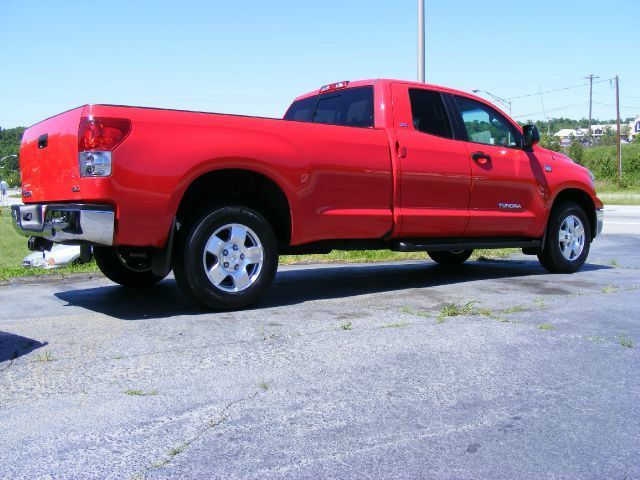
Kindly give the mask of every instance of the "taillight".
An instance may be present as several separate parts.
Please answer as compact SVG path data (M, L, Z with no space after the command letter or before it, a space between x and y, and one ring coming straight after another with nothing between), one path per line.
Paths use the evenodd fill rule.
M125 138L131 130L131 123L128 119L111 118L83 117L80 122L78 142L79 153L78 158L81 177L102 177L111 175L112 167L112 152Z
M113 118L83 117L80 122L79 137L79 151L90 151L94 150L107 151L113 150L121 143L131 130L131 122L127 119Z

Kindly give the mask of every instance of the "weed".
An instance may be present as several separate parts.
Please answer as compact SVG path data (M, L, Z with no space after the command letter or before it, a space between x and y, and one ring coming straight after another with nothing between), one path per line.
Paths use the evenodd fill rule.
M617 267L618 265L617 258L616 260L615 258L610 260L609 264L614 267Z
M546 306L546 304L543 298L538 298L534 300L534 303L540 308L545 308Z
M423 317L430 317L429 313L425 311L420 311L412 309L408 307L404 307L400 308L400 313L403 313L416 316Z
M608 285L602 289L602 293L605 294L614 293L618 291L618 287L614 285Z
M172 448L169 452L169 456L172 458L183 452L185 449L185 445L180 445L180 446Z
M133 389L129 389L123 392L126 394L132 396L154 396L158 394L159 393L155 390L150 391L146 392L142 390Z
M36 355L35 358L35 362L49 362L53 361L53 357L50 351L46 351L44 352Z
M265 391L269 389L270 388L270 384L266 382L261 382L259 385L260 388Z
M460 305L456 303L446 305L442 308L438 314L436 319L437 323L444 323L445 318L449 317L462 316L472 315L476 314L476 310L473 305L479 302L475 301L471 301L463 305Z
M500 311L503 313L506 314L511 314L525 311L526 307L521 305L517 305Z
M395 322L397 323L392 323L383 325L379 328L400 328L410 326L411 324L407 322Z
M541 330L553 330L556 328L552 325L547 323L543 323L543 324L538 325L538 329Z
M114 360L119 360L124 358L124 356L120 354L118 354L113 357Z
M624 336L626 335L619 335L618 339L621 346L627 348L634 348L634 344L633 340L629 337Z
M340 328L343 330L352 330L353 328L353 326L351 322L347 322L340 325Z

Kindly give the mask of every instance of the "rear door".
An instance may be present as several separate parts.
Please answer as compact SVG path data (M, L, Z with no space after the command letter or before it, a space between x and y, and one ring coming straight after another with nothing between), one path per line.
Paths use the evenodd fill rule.
M467 97L454 95L454 103L459 112L458 120L467 136L466 144L473 174L469 212L469 224L464 236L526 236L535 227L536 219L535 212L543 210L544 191L540 190L535 174L537 160L522 149L522 133L503 115L495 109L483 103Z
M84 107L80 107L49 118L27 129L23 136L20 152L20 164L22 177L23 197L24 203L37 202L71 201L80 199L78 155L78 132L80 121Z
M406 237L453 237L462 235L467 226L469 216L468 212L471 184L471 169L469 155L463 142L454 140L454 130L450 121L443 94L438 91L401 83L392 84L394 126L396 137L395 153L397 157L400 197L399 205L401 224L400 235Z

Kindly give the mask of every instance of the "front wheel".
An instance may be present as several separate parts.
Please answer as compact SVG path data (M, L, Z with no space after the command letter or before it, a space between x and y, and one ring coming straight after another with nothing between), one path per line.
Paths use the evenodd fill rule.
M278 264L278 246L273 230L265 218L256 211L240 206L230 206L216 208L202 216L178 242L174 258L174 271L177 282L184 292L192 299L212 309L238 309L246 307L258 301L266 292L274 279Z
M146 254L123 248L95 246L93 249L93 255L99 268L104 275L114 282L124 286L133 287L149 287L161 281L165 276L154 275L151 268L151 260Z
M538 254L538 258L543 267L551 273L573 273L580 269L585 262L589 252L591 237L590 225L583 209L575 203L563 203L553 210L550 217L544 247L542 251Z
M457 265L464 263L472 254L473 250L461 250L457 251L426 251L431 259L440 264L448 266Z

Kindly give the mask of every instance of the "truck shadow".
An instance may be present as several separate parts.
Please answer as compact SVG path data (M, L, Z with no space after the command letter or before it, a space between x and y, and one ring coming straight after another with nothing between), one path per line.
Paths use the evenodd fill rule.
M519 260L472 262L454 268L423 262L333 266L317 265L280 269L269 293L252 310L292 305L319 299L334 299L361 295L458 284L472 281L547 275L537 261ZM180 291L174 280L170 278L150 289L136 290L113 286L59 292L54 295L72 306L77 306L123 320L138 320L166 318L181 315L196 315L212 312L188 302ZM571 294L569 290L563 288L557 283L545 282L535 286L543 294ZM585 264L582 271L589 271L612 268L600 265Z
M0 371L7 367L5 365L1 365L3 362L12 361L37 349L47 345L47 342L40 342L36 340L6 332L0 331Z

